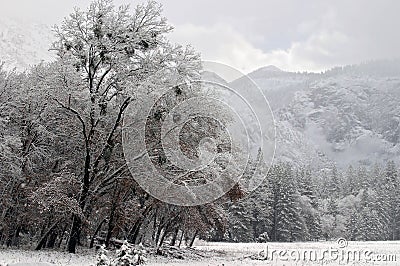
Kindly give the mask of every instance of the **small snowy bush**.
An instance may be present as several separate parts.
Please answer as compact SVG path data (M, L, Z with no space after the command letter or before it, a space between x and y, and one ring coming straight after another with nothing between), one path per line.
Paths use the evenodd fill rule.
M117 250L115 258L111 260L108 256L108 251L106 250L104 245L101 246L99 252L97 256L97 261L95 265L98 266L133 266L140 265L144 264L147 260L144 256L146 252L142 245L136 246L130 244L126 241L124 241L120 249Z
M137 265L131 248L127 241L125 241L119 250L116 251L116 257L112 265L115 266L124 266Z
M263 232L265 233L260 234L256 240L259 243L264 243L269 241L270 240L267 232Z
M130 244L126 241L125 240L123 244L121 247L117 252L116 257L113 262L111 266L123 266L140 265L145 263L147 259L143 256L146 252L141 245L135 248L134 246Z
M110 266L111 263L109 259L107 253L109 252L105 249L105 245L102 245L98 253L97 259L96 266Z

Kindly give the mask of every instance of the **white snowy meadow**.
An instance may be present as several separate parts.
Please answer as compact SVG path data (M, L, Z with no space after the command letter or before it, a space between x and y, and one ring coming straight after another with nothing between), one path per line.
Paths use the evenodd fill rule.
M211 253L200 258L193 258L184 260L175 258L151 257L146 264L151 266L162 265L242 265L343 265L397 265L399 260L399 243L395 242L348 242L348 246L340 249L335 241L313 243L310 242L288 243L200 243L193 247L197 250L209 251ZM79 254L71 254L63 252L48 251L0 250L0 255L2 260L0 265L38 265L57 265L64 266L75 265L79 266L94 265L95 256L92 251L84 250ZM267 249L269 253L269 257L265 260L265 252ZM364 254L365 251L370 251L367 257L358 254ZM326 252L324 260L321 260L323 252ZM327 251L330 251L334 253L330 255ZM260 259L251 259L259 256Z

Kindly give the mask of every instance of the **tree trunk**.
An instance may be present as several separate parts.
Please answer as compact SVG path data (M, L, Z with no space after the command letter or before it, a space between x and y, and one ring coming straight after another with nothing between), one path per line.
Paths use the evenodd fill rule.
M89 194L90 178L90 150L88 142L86 142L86 152L84 172L83 183L81 190L79 201L79 204L82 211L85 210L86 202L87 198ZM73 220L69 238L68 243L68 248L67 248L69 253L75 253L82 227L82 221L80 217L76 214L73 215Z
M180 238L178 247L180 248L182 243L184 234L184 230L182 230Z
M179 232L179 228L176 228L178 229L174 229L176 230L174 231L170 245L173 246L175 246L177 238Z
M57 243L57 248L60 248L65 234L65 232L67 228L67 222L62 229L62 230L61 234L59 238L60 238L58 244Z
M158 246L161 247L164 241L166 236L167 236L168 232L168 229L166 228L162 231L160 239Z
M189 242L189 247L192 247L194 243L196 236L197 238L198 231L195 231L195 232L192 238L191 239L190 244Z
M21 230L21 228L19 225L16 230L14 236L13 234L12 245L15 246L19 246L19 234Z
M137 221L130 232L129 237L130 241L134 244L136 244L136 241L139 234L140 228L142 224L142 223L141 219Z
M155 240L156 245L158 245L160 239L161 233L164 228L162 225L162 223L161 221L157 228Z
M47 233L44 233L42 237L38 243L35 249L35 250L39 250L45 245L47 238L49 235L57 225L59 222L59 220L58 220L52 224L46 232Z
M55 243L57 239L58 234L54 232L52 233L51 233L47 242L46 247L49 248L53 248L55 247Z
M94 241L99 231L100 231L102 226L107 219L105 217L99 224L96 229L91 239L91 240L89 248L93 248L94 245Z
M115 213L118 206L118 203L120 192L118 188L118 182L115 182L114 192L112 196L112 204L109 218L108 223L107 235L106 236L105 243L106 247L108 247L111 239L113 230L115 226Z
M114 228L114 218L115 210L114 206L113 206L111 211L108 224L107 233L105 241L106 248L107 247L109 246L110 240L112 236L112 232Z
M69 253L76 253L76 247L78 242L79 236L79 234L81 230L81 219L77 215L73 215L73 220L69 238L68 242L67 249Z

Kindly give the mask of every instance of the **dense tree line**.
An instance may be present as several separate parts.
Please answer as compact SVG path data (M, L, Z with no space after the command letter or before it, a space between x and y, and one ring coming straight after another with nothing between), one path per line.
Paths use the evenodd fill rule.
M272 167L262 185L252 194L227 207L229 227L225 239L229 241L251 242L256 241L304 241L327 240L344 237L350 240L370 241L377 240L400 240L400 216L398 188L400 182L397 169L393 161L389 161L385 166L377 164L369 169L362 167L356 169L352 166L340 173L334 166L314 173L307 167L294 168L290 163L281 163Z

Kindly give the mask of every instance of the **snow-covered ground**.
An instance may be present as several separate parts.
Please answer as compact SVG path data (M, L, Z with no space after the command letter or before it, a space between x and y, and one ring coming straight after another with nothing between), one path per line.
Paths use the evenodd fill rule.
M94 251L86 251L88 250L79 251L78 254L71 254L66 252L54 251L40 251L24 250L4 249L0 249L0 266L7 266L5 265L13 266L32 265L68 265L81 266L92 265L95 260L96 255Z
M205 256L204 259L196 260L186 260L170 259L163 257L150 257L147 266L175 265L179 266L186 265L196 266L205 265L320 265L400 265L400 242L343 242L345 243L327 242L287 243L212 243L198 242L195 248L201 250L210 251L211 256ZM0 265L13 265L13 263L19 263L16 265L49 265L47 263L58 265L92 265L95 260L95 254L91 251L81 251L76 255L69 254L64 252L46 251L0 250ZM42 264L25 264L37 262ZM267 259L261 260L266 257Z

